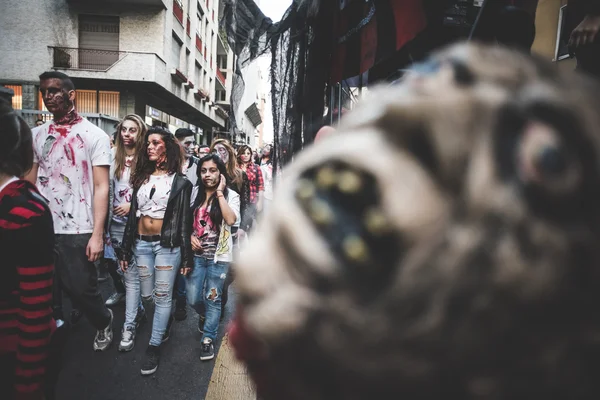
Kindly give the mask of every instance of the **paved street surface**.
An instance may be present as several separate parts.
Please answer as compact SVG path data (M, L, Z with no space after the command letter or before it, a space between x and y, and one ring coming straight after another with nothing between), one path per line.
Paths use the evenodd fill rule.
M119 305L113 309L115 321L113 325L115 334L113 343L107 352L95 353L92 347L94 330L85 317L74 327L64 353L64 363L58 385L57 398L61 400L113 400L132 399L155 400L201 400L205 399L215 361L200 362L200 334L197 329L197 314L188 307L188 318L181 322L174 322L169 341L162 346L159 368L153 376L145 377L139 373L150 337L152 313L148 314L149 321L142 327L133 350L127 353L118 353L118 343L120 339L120 330L124 321L124 305ZM220 346L225 325L231 316L235 299L233 285L230 289L230 298L217 345ZM110 280L101 284L103 295L105 299L110 295ZM71 311L67 307L68 301L65 301L65 311Z

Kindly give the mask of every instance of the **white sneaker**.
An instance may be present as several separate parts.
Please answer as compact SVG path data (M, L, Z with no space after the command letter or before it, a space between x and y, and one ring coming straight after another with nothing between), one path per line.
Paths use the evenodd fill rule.
M213 359L215 355L214 350L214 346L212 340L209 338L204 338L202 342L201 343L201 353L200 360L205 361Z
M125 298L125 294L116 292L110 296L106 301L105 304L107 307L111 307L123 302L124 302Z
M119 344L119 351L123 352L127 352L132 350L134 346L135 339L136 333L135 328L131 327L123 328L121 340Z
M112 342L113 338L112 323L113 325L113 312L109 309L110 314L111 316L110 321L107 327L103 329L97 331L94 341L93 347L95 351L103 351L107 349Z

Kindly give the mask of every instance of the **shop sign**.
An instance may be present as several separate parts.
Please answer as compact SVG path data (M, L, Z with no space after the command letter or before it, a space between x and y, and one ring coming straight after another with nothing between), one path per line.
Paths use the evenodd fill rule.
M151 107L147 107L149 108L149 113L152 117L159 118L160 118L160 111Z

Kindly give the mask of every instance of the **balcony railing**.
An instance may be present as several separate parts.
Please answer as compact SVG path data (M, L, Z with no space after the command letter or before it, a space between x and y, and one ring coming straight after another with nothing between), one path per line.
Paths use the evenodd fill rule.
M70 69L82 69L89 70L106 71L125 56L128 52L96 49L75 48L61 47L50 47L52 50L52 56L53 68Z
M221 72L218 67L216 70L216 74L217 78L223 86L224 87L225 87L226 81L226 79L222 72Z

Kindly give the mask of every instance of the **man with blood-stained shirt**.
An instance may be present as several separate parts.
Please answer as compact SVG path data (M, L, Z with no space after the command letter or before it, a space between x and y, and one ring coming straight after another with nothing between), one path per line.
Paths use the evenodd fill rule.
M40 90L45 106L53 115L53 120L33 130L34 165L27 177L33 184L37 183L41 192L48 200L54 223L56 254L55 267L58 284L71 298L75 306L84 312L97 331L93 346L96 351L106 350L112 341L112 312L106 307L98 289L98 280L94 262L99 259L103 251L104 226L108 211L109 169L111 162L110 139L106 133L79 115L75 107L75 87L68 75L58 72L47 72L40 75ZM63 319L61 307L57 307L54 318ZM60 305L60 291L55 291L55 304Z

